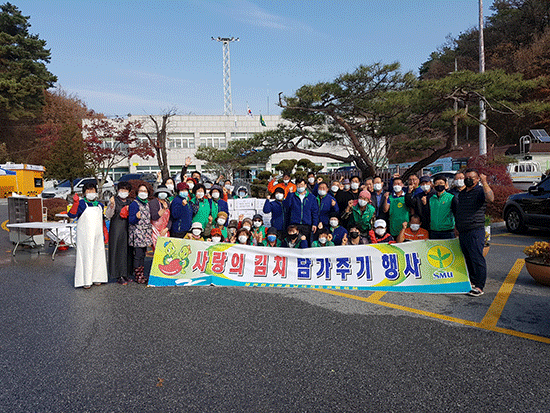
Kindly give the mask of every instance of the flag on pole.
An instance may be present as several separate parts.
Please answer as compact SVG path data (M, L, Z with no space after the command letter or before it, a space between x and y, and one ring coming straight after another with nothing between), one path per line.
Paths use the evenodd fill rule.
M266 127L266 124L261 114L260 117L260 124L265 127Z
M248 105L248 102L247 104L247 114L252 117L253 115Z

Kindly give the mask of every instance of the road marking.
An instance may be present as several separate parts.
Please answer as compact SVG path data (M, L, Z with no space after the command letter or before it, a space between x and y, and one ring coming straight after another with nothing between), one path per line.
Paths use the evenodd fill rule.
M520 273L525 263L524 259L517 259L500 288L496 296L488 310L485 316L480 323L482 325L486 327L496 327L498 321L501 316L502 312Z
M379 300L388 292L378 291L374 292L368 297L359 296L342 292L337 290L315 289L317 291L324 293L352 299L420 315L472 327L540 342L550 344L550 338L499 327L496 326L507 300L511 293L513 287L524 265L524 259L518 259L510 271L495 298L481 322L475 322L470 320L466 320L414 308L386 302Z
M9 232L9 230L6 225L9 221L10 220L7 220L1 223L1 228L6 231Z

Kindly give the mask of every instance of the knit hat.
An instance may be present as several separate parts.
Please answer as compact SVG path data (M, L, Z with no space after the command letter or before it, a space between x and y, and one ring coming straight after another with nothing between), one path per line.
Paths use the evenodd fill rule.
M179 191L188 190L189 188L187 184L188 183L182 182L181 182L177 184L177 190Z
M211 236L216 236L214 235L222 236L222 234L221 229L217 228L213 228L211 231Z
M371 194L368 190L364 190L360 192L359 195L360 198L364 198L368 200L372 199L371 198Z

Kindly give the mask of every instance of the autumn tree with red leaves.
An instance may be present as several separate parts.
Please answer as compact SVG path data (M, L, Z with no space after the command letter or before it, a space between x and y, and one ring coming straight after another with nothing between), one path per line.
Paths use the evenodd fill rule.
M83 139L86 149L86 157L89 165L93 168L98 184L98 191L101 195L102 189L111 170L118 164L125 160L129 160L133 156L137 156L143 159L147 159L155 154L154 153L149 142L140 140L137 136L137 133L142 127L141 123L136 121L129 121L119 118L113 119L94 119L84 124L83 131Z

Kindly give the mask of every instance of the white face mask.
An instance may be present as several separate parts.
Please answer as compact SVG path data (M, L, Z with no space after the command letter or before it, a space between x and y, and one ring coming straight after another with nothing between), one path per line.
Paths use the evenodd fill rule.
M308 181L311 185L312 184L315 182L315 178L314 177L310 177L309 179L308 177Z
M325 190L319 190L318 193L321 197L324 197L327 193L327 191Z
M339 187L335 185L334 185L331 187L331 191L334 193L336 193L339 189Z
M92 192L94 193L87 193L85 197L86 197L87 200L92 201L96 200L98 195L96 192Z
M144 200L148 198L148 192L139 192L138 195L139 198L143 200Z
M415 232L419 230L420 228L420 224L410 224L410 229Z
M162 200L166 199L168 196L168 194L164 192L160 192L158 195L158 198Z
M351 189L353 190L357 190L359 187L359 183L354 182L352 183L351 184Z
M247 242L248 238L246 235L240 235L238 238L239 243L244 244Z
M386 229L384 228L377 228L376 227L375 232L377 235L382 236L386 233Z
M350 185L349 184L345 184L344 186L344 190L349 190L350 189Z
M464 185L464 179L457 179L455 182L457 187L463 187Z
M225 184L225 189L229 191L231 191L231 185L227 184L226 186Z
M212 238L212 242L217 243L221 242L221 237L217 236L213 236Z
M326 244L327 240L327 238L323 237L324 238L319 238L319 242L322 244Z
M204 192L198 192L197 191L196 196L198 199L202 199L204 196Z
M301 194L304 193L306 188L304 187L297 187L297 192Z
M359 206L362 207L366 206L368 203L368 201L363 199L359 199L358 202Z
M381 183L375 183L373 186L375 191L379 191L382 190L383 186Z
M202 231L200 229L196 228L194 229L192 229L192 234L196 236L199 236L200 235Z
M255 225L253 226L257 228L261 227L262 223L261 221L254 221L253 225Z
M166 188L170 191L173 191L174 189L174 185L172 184L166 184Z
M247 230L250 231L251 228L250 225L246 224L247 225L244 225L241 227Z
M212 198L216 200L219 199L220 195L217 191L212 193Z
M194 187L194 183L190 182L187 183L189 190L192 190Z
M246 192L239 192L239 196L240 198L244 198L246 196Z
M220 225L220 226L225 224L226 220L223 218L218 218L217 221L218 225Z
M333 227L337 227L338 225L338 220L330 220L329 223L330 221L330 226Z
M283 180L283 182L285 185L289 183L291 181L287 180Z
M422 185L421 188L424 192L429 192L431 190L431 186L429 185Z
M127 191L120 191L119 190L118 195L121 199L125 199L129 196L129 192Z
M396 186L393 186L393 189L395 193L400 193L402 190L402 186L398 185L394 185Z
M284 199L284 194L280 193L276 193L275 196L276 200L280 200L279 201Z

